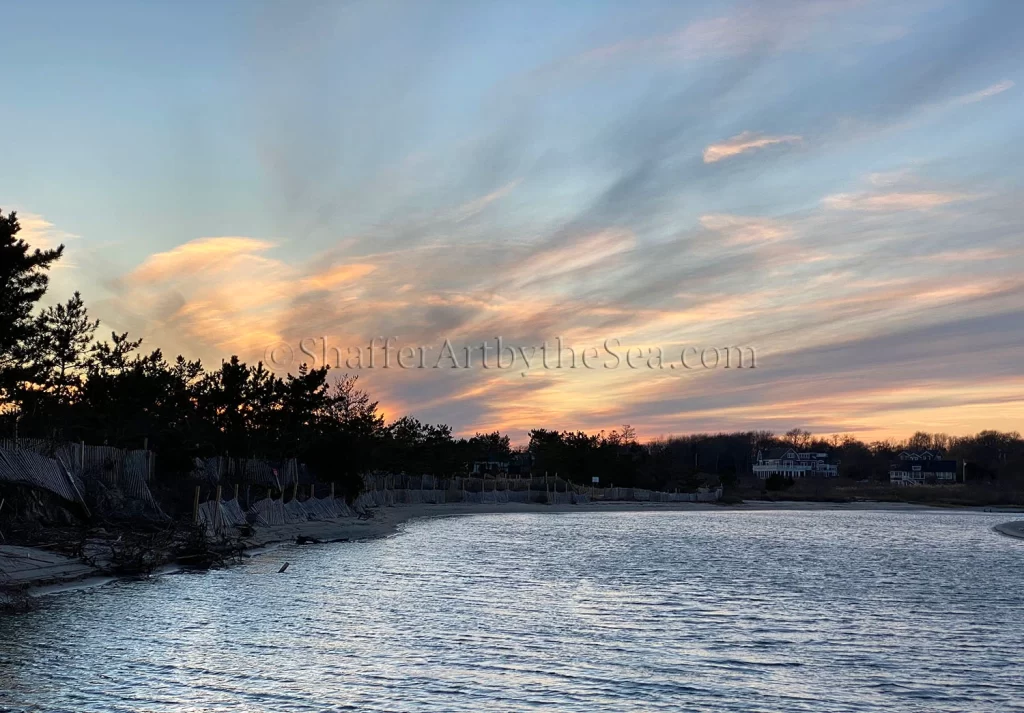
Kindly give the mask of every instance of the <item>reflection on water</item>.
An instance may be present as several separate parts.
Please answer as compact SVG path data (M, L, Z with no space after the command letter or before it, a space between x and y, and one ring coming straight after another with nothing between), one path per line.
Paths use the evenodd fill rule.
M228 570L125 583L49 598L36 613L0 619L0 709L95 711L513 711L538 709L560 711L1024 711L1024 578L1020 575L1024 544L989 531L1006 516L976 513L808 512L722 512L487 515L413 522L400 536L373 542L284 548ZM284 560L292 563L285 574L276 574Z

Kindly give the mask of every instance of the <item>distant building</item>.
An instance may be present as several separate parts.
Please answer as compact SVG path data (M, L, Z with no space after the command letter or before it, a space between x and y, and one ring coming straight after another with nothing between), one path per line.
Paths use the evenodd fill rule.
M781 447L758 451L756 463L752 466L754 475L761 479L766 479L774 475L790 478L819 477L838 477L838 462L833 461L827 453L798 451L792 448Z
M504 477L508 475L509 469L509 463L506 461L495 460L475 461L472 465L472 474L479 476Z
M475 461L469 465L471 474L478 477L489 477L501 479L509 477L516 477L529 476L533 462L532 454L526 450L515 450L507 455L489 455L486 460Z
M921 451L905 451L899 454L897 462L891 464L889 472L891 485L946 484L956 483L957 479L958 464L956 460L943 459L941 452L929 450Z

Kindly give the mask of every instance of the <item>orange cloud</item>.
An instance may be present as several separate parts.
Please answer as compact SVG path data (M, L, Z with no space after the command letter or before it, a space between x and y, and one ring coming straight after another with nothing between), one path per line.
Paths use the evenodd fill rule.
M323 272L308 277L302 281L303 288L318 290L329 289L345 283L359 279L372 273L376 270L376 266L369 264L346 264L329 268Z
M704 163L712 163L750 151L778 144L796 143L802 140L801 136L794 135L778 136L765 136L746 131L723 142L707 146L702 154Z
M129 280L137 282L152 282L161 281L184 275L193 275L198 272L227 269L237 266L238 261L252 257L253 253L261 252L275 247L274 243L243 237L209 237L191 241L165 252L152 255L129 275Z

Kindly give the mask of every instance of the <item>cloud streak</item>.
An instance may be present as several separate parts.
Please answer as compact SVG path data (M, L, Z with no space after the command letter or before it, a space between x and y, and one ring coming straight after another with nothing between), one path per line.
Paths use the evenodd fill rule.
M772 136L757 134L749 131L745 131L725 141L707 146L703 152L703 161L707 164L713 163L748 152L779 144L791 144L801 141L802 137L795 135Z
M882 212L928 210L971 199L971 196L964 194L936 192L892 192L890 193L844 193L827 196L822 200L824 206L831 209L840 210Z
M955 101L956 104L966 105L979 102L1002 93L1014 87L1015 83L1011 80L1003 80L984 89L958 97Z

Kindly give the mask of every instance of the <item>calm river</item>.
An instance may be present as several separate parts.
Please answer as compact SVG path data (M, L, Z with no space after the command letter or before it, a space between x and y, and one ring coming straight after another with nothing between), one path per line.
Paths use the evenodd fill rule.
M959 512L811 511L720 511L640 513L505 514L413 521L399 535L382 541L282 548L231 569L129 582L47 598L39 611L0 619L0 711L578 711L582 713L648 711L1024 711L1024 542L995 534L989 528L1013 516Z

